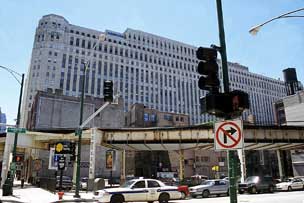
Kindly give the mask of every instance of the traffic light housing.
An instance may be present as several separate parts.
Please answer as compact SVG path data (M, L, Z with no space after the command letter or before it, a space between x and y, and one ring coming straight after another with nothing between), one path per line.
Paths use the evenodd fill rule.
M200 89L209 91L212 93L217 93L219 92L220 82L218 78L218 70L219 68L217 62L217 50L216 50L212 48L207 48L199 47L196 52L196 57L200 60L197 67L197 71L201 76L198 81L198 85Z
M218 117L224 117L228 116L235 117L241 116L242 112L246 109L249 109L249 97L247 93L239 90L237 90L227 93L222 93L208 94L204 97L201 97L200 100L201 113L206 113L217 116Z
M113 100L113 81L107 80L105 81L104 82L104 90L103 88L104 101L108 102L112 102Z

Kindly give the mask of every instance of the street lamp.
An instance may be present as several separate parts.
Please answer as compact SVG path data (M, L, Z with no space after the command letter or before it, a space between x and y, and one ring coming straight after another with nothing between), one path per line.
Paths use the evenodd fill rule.
M20 74L6 67L0 65L0 69L1 68L9 72L21 86L20 88L19 99L18 110L16 122L16 126L17 130L15 132L13 150L13 160L10 166L10 177L9 177L11 182L9 183L10 191L12 191L14 175L15 175L16 163L16 155L18 136L18 130L20 122L20 117L21 105L23 88L24 78L24 74ZM17 76L21 77L21 81L18 80Z
M82 84L82 90L80 108L80 115L79 126L75 133L75 135L78 135L78 140L77 159L76 178L76 186L75 193L74 197L79 198L80 198L79 192L80 188L80 169L81 151L81 147L82 133L83 127L81 127L83 122L83 112L84 100L85 86L86 72L89 68L90 60L87 60L84 65L83 77ZM97 46L98 42L102 42L105 41L105 34L100 34L98 40L96 43L92 48L92 50L95 50L96 46Z
M304 17L304 15L291 15L289 14L295 13L301 11L303 11L304 9L304 8L300 8L302 9L299 9L292 11L289 12L278 16L271 19L263 23L256 26L252 27L249 31L250 34L255 35L258 33L262 26L264 26L264 25L269 23L277 19L285 18L298 17Z

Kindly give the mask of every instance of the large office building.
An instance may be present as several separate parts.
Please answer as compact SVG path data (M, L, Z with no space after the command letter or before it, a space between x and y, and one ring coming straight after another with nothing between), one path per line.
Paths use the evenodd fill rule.
M197 83L199 76L196 70L197 61L195 52L197 47L163 37L141 31L127 28L123 33L107 30L103 32L70 24L64 17L52 14L43 16L40 20L36 30L29 70L27 75L23 106L22 126L25 126L30 109L37 91L47 91L47 89L62 89L63 95L79 97L82 91L81 86L83 78L84 63L90 62L86 77L85 93L90 96L103 98L103 80L113 80L117 92L124 98L124 111L127 111L132 104L141 103L150 108L165 112L172 112L190 115L190 124L203 123L214 119L214 117L200 114L199 98L207 93L199 89ZM249 115L255 118L256 123L273 123L274 119L272 107L273 102L285 95L284 82L276 79L249 72L248 68L236 63L229 63L229 70L230 88L243 90L249 93L251 106L250 110L243 114L245 120ZM99 35L105 34L105 41L99 41Z

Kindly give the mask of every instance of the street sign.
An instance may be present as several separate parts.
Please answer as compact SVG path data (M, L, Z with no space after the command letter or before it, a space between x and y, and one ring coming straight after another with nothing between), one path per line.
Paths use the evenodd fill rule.
M215 150L229 150L242 149L244 144L243 131L242 121L240 120L237 120L233 121L226 121L215 123L214 129L215 133L214 140L215 146Z
M58 162L58 170L64 170L66 165L66 158L64 156L60 156Z
M71 152L71 142L67 141L63 141L61 142L57 142L55 146L55 154L70 154Z
M26 129L24 128L7 128L7 132L12 133L26 133Z

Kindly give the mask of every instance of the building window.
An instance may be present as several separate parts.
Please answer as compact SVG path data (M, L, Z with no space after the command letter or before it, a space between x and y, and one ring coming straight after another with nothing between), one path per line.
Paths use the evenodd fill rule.
M201 159L202 162L209 162L210 160L208 156L202 156Z

